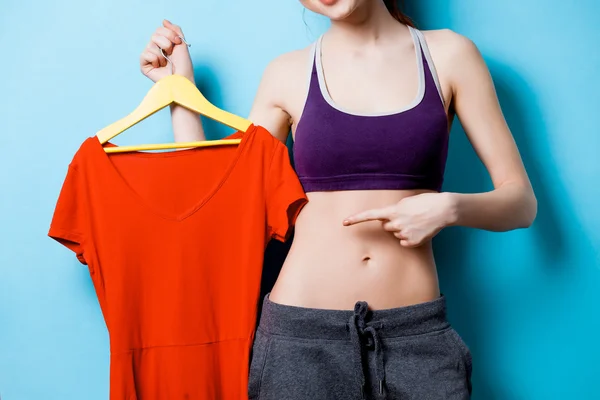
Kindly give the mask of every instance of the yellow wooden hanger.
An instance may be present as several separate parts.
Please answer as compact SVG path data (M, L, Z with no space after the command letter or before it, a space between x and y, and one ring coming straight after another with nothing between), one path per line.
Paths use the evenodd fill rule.
M127 116L98 131L96 135L101 144L105 144L111 139L160 110L171 104L175 103L193 111L222 123L239 131L246 132L253 122L218 108L209 102L193 83L183 76L173 74L173 65L171 61L161 49L163 55L171 66L171 75L161 79L154 84L137 108ZM224 145L239 144L241 139L224 139L218 140L156 144L148 144L142 145L105 147L105 151L109 153L150 150L172 149ZM189 46L181 36L179 37Z

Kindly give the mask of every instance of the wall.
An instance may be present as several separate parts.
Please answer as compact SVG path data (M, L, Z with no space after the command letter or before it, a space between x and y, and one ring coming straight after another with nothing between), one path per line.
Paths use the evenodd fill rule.
M247 115L264 66L277 54L309 44L327 26L321 18L303 12L299 3L272 0L257 2L181 1L170 5L156 1L55 1L50 3L4 0L0 6L0 37L5 46L1 63L0 158L0 363L0 394L4 400L98 400L108 398L108 336L88 273L69 252L45 236L68 162L83 139L135 108L151 84L138 72L138 55L164 16L184 27L202 90L213 103L241 115ZM411 3L412 14L422 27L449 27L474 39L490 66L506 116L513 130L539 198L539 216L532 229L501 234L451 228L435 240L443 289L449 299L451 320L473 350L475 400L528 399L593 399L594 360L600 359L598 302L595 291L599 282L600 212L594 203L599 196L600 164L594 153L600 146L594 118L598 109L599 80L595 74L600 66L596 45L600 40L600 30L592 24L600 6L591 0L568 6L566 2L525 0L501 2L422 0ZM457 125L453 131L446 190L477 191L489 189L489 180ZM171 137L167 110L145 121L115 141L120 144L165 141ZM272 244L267 255L267 269L275 272L287 248ZM209 123L213 138L226 134L226 128Z

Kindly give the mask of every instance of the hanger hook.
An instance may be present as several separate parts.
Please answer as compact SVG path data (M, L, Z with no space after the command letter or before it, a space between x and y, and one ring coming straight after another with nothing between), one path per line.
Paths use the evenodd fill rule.
M170 66L170 70L172 76L174 72L174 65L170 59L166 54L163 49L159 47L160 51L163 56L167 61ZM191 47L191 44L188 43L182 35L178 35L181 40L185 43L187 47Z

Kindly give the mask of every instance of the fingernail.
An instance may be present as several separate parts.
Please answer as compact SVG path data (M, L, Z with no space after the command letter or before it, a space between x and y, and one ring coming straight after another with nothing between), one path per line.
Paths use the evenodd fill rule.
M343 221L343 225L348 225L350 221L347 219L346 219Z

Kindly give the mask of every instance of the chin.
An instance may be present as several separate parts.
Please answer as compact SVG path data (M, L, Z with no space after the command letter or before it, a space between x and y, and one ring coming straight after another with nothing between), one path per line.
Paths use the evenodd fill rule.
M306 8L316 13L324 16L332 20L342 20L350 16L358 6L368 0L300 0L301 4Z

